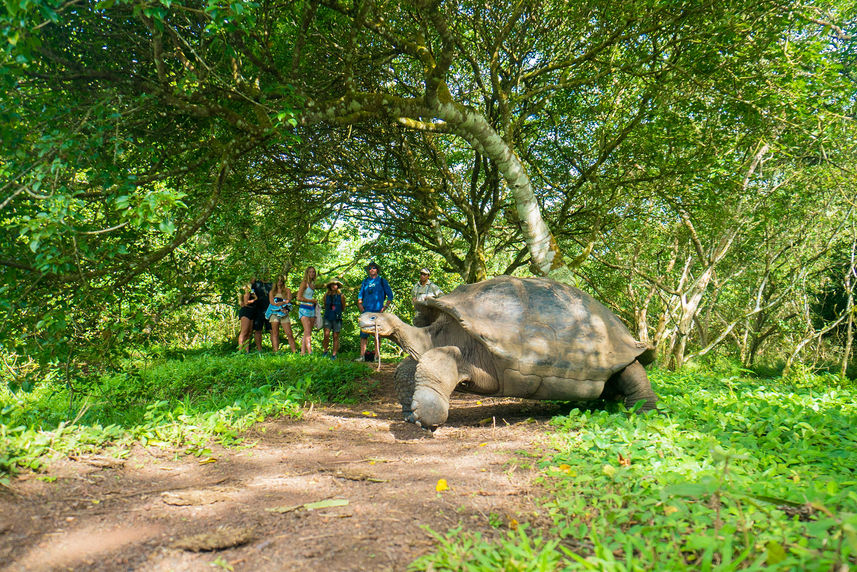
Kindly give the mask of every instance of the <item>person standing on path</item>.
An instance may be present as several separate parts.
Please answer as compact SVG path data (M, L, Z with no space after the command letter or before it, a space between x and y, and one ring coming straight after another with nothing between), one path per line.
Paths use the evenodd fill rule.
M281 326L286 335L291 352L294 353L296 349L295 341L290 321L289 312L292 306L291 302L292 294L290 289L285 286L285 276L279 276L269 295L269 305L265 315L271 324L271 337L273 353L279 350L280 337L279 335Z
M271 331L271 324L266 317L266 313L269 303L269 297L271 289L273 285L269 282L265 282L262 278L255 278L252 284L252 288L256 298L253 304L255 311L255 315L253 324L254 336L257 351L262 352L262 338L263 331Z
M437 297L443 294L443 293L437 285L430 281L430 271L427 267L420 270L419 282L412 287L412 302L415 306L419 303L430 297Z
M375 262L371 262L366 266L367 277L362 282L359 290L357 303L360 313L371 312L384 312L393 301L394 295L386 279L380 276L380 268ZM366 350L369 334L361 331L360 336L360 357L355 361L372 361L374 356L367 359ZM375 348L376 353L381 348Z
M308 355L312 353L311 342L311 335L313 330L317 308L317 302L315 299L315 289L316 269L310 265L306 270L298 291L297 300L299 304L299 315L301 323L303 327L303 333L300 351L301 355Z
M337 359L343 312L345 308L345 302L341 291L342 283L337 279L333 279L328 282L326 286L327 291L324 298L324 334L322 346L324 356L328 356L329 340L331 332L333 338L331 359Z
M412 303L416 311L413 322L414 326L423 327L428 325L428 320L419 306L422 303L428 298L437 297L444 294L437 285L430 281L430 270L424 267L420 271L419 280L412 289Z
M256 296L252 288L252 282L249 282L243 286L243 291L239 293L239 315L240 329L238 339L239 352L249 353L249 345L252 334L256 310L254 304L256 301Z

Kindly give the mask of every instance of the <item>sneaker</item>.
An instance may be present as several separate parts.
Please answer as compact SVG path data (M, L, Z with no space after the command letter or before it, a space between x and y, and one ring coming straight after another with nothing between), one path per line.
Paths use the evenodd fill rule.
M337 355L335 354L331 355L330 358L331 360L335 360L337 359Z
M327 351L324 351L322 355L322 357L328 357L328 355L329 355Z
M363 356L359 356L353 361L358 362L364 362L365 360Z

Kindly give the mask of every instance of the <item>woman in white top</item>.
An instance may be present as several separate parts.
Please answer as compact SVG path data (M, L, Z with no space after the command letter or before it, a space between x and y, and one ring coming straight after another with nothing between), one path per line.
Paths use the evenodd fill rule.
M307 355L312 353L311 346L311 335L313 330L317 308L317 303L315 299L315 288L316 270L313 266L309 266L306 270L298 291L297 300L299 304L299 315L301 323L303 327L303 334L301 344L301 355Z

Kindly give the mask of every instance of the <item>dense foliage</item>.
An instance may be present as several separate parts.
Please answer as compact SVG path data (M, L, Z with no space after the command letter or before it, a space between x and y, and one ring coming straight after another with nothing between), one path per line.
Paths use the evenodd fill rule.
M221 340L235 334L227 315L240 282L284 273L294 288L307 264L347 279L351 294L373 256L397 271L397 293L404 298L419 266L430 264L447 287L501 273L548 275L587 287L615 308L641 337L658 345L664 362L675 368L701 353L726 353L750 367L761 357L793 364L806 359L832 362L844 374L853 354L854 226L855 6L840 0L788 6L778 2L700 4L651 0L627 2L426 2L91 0L19 0L0 7L0 26L6 39L0 57L0 312L0 334L8 360L29 355L74 382L89 367L120 358L124 346L161 340L164 333L181 332L181 341L204 333L183 322L220 323Z

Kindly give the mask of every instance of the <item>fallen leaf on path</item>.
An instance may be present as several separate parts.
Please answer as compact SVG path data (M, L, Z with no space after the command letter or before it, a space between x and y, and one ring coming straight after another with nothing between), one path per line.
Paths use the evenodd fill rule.
M298 505L290 506L285 506L270 508L266 508L265 511L270 512L276 513L283 514L297 510L304 507L303 503Z
M223 527L213 531L185 537L177 540L171 544L172 547L195 552L220 550L245 544L253 540L255 536L253 530L249 528L243 528Z
M304 504L303 507L307 510L314 510L318 509L334 507L339 506L345 506L349 504L349 501L346 499L328 499L326 500Z
M388 480L378 478L371 474L354 471L348 471L338 470L331 473L334 477L357 481L375 482L377 483L388 482Z
M206 464L218 462L216 458L211 457L199 461L200 466L201 465Z
M373 417L377 417L377 414L371 411L364 411L361 413L365 416Z
M447 483L446 479L439 479L436 485L436 491L439 492L445 491L449 489L448 483Z
M191 506L211 504L228 499L225 489L209 489L207 490L198 490L170 491L162 493L162 499L165 504L176 506Z
M81 461L89 465L100 468L112 468L124 466L126 460L101 455L96 456L84 457L78 457L70 456L69 459Z

